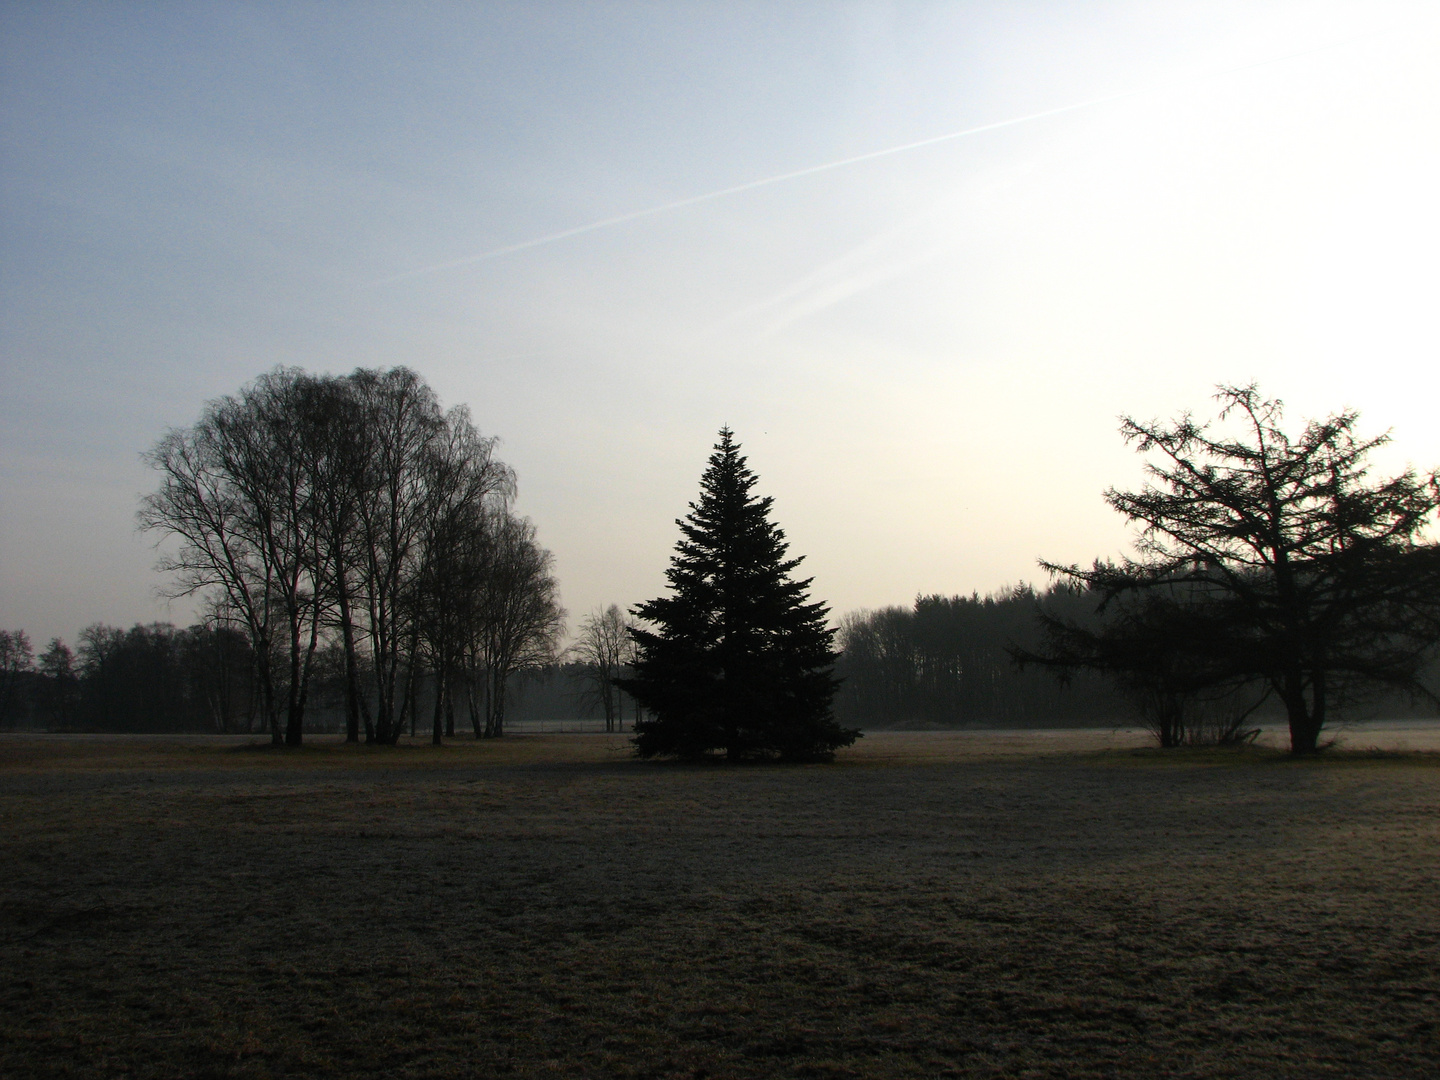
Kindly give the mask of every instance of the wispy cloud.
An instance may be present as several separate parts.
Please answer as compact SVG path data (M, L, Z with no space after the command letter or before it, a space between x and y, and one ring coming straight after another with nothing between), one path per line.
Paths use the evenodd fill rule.
M948 225L958 198L952 195L933 203L924 210L868 238L841 255L826 262L773 295L735 311L706 329L708 334L755 322L758 338L772 337L801 320L837 305L857 295L901 277L951 250L953 231Z
M1133 90L1087 100L936 136L779 174L602 219L586 224L458 259L421 268L379 279L375 284L381 285L460 268L547 245L621 224L720 199L769 186L873 160L1097 106L1135 96L1141 91Z
M896 155L1145 95L1159 94L1244 71L1302 57L1397 31L1395 27L1369 34L1356 36L1239 65L1075 102L765 177L636 210L456 259L395 274L371 283L380 286L470 266L638 220L869 161Z

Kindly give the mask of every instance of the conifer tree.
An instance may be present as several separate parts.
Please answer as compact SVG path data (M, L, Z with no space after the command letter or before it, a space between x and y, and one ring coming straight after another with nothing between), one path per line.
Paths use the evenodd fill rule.
M638 652L633 677L622 684L651 714L636 725L635 746L640 757L663 755L695 760L721 751L728 760L767 758L810 760L829 758L835 749L852 744L860 732L840 728L830 708L839 681L833 677L835 631L826 625L827 606L807 599L811 579L795 580L790 576L802 558L788 558L784 533L769 519L773 499L750 494L757 479L726 426L702 476L700 499L678 523L683 534L667 573L671 594L638 606L634 613L652 627L632 629Z

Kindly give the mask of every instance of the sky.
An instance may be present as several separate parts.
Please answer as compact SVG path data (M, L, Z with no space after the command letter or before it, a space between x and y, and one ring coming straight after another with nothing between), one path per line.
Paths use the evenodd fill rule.
M135 531L138 500L157 483L141 458L167 428L194 423L205 403L280 365L327 371L410 365L450 404L465 404L519 475L519 503L550 550L572 626L595 606L654 598L718 428L733 427L814 590L835 614L1046 579L1036 564L1122 555L1133 536L1101 494L1141 483L1141 459L1117 436L1118 418L1209 414L1216 384L1257 382L1296 422L1355 407L1367 433L1392 432L1380 471L1439 465L1440 16L1424 3L265 3L3 3L0 19L0 628L26 630L37 646L94 622L189 621L193 607L163 599L154 538Z

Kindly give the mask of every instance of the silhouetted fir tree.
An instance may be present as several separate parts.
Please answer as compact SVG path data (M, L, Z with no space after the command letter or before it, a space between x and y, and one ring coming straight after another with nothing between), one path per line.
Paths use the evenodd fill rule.
M788 557L783 531L768 519L773 500L751 495L756 479L726 426L702 477L700 499L678 523L683 534L667 574L672 594L638 606L634 613L655 628L631 630L638 649L634 677L620 684L650 712L650 718L636 724L634 744L640 757L663 755L694 759L722 751L728 760L776 757L787 760L821 760L857 739L859 732L839 727L830 708L839 681L833 677L835 631L826 625L827 607L808 600L809 579L795 581L789 576L802 560Z

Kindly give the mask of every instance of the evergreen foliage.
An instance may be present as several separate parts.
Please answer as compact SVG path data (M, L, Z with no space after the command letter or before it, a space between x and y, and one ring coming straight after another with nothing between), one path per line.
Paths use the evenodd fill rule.
M1063 686L1046 671L1019 668L1006 647L1036 648L1041 644L1036 615L1042 613L1088 626L1096 622L1093 598L1061 585L1039 593L1025 584L984 596L919 595L910 607L895 606L851 613L842 618L838 641L843 652L836 669L844 681L834 705L840 722L880 727L1061 727L1121 723L1133 710L1102 676L1083 670L1074 672Z
M636 724L635 747L640 757L663 755L695 760L721 751L728 760L767 758L810 760L828 758L835 749L852 744L860 732L840 728L830 708L839 681L833 676L835 631L826 625L827 607L807 599L811 579L795 580L790 574L803 560L789 557L783 531L769 519L773 500L750 493L757 480L728 427L722 429L701 481L701 498L678 523L683 535L667 573L671 594L638 606L634 614L655 628L632 629L637 648L634 677L620 684L650 712L650 718Z

